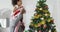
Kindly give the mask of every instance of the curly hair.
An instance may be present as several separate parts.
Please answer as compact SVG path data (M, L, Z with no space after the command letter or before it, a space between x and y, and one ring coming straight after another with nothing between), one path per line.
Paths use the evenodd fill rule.
M17 4L17 1L20 1L18 0L12 0L12 4L13 6Z

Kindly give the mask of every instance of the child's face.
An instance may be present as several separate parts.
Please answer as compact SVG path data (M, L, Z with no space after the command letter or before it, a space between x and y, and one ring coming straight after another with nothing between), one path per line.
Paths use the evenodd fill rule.
M17 4L19 7L22 3L22 1L20 0L18 2L17 0Z

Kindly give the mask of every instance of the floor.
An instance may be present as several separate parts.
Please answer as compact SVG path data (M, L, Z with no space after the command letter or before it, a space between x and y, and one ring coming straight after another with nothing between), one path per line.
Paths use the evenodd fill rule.
M9 32L9 28L0 28L0 32Z

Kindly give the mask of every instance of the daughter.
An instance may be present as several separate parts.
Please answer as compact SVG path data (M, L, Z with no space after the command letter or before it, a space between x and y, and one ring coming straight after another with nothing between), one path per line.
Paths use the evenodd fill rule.
M22 0L12 0L12 3L14 7L13 12L13 17L16 19L13 19L10 25L11 29L11 31L9 32L23 32L25 27L23 23L23 15L25 12L25 11L22 5Z

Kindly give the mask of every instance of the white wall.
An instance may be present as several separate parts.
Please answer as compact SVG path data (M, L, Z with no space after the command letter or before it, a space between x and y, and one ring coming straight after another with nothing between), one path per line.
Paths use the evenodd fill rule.
M59 23L60 19L59 21L60 17L59 18L60 14L59 16L60 10L59 12L60 8L59 10L60 6L59 2L60 4L59 0L47 0L47 2L45 3L47 3L49 7L49 11L51 12L51 16L55 19L55 22L57 27L56 27L58 31L59 32L60 32L59 30L60 26ZM37 3L37 0L22 0L23 2L23 4L26 10L26 14L24 16L24 21L26 26L26 30L30 28L27 28L29 25L32 14L33 15L36 3ZM0 9L4 8L8 8L12 10L11 0L0 0Z
M12 8L11 1L12 0L0 0L0 9L4 8L8 8L11 9Z
M57 22L56 23L58 32L60 32L60 24L59 26L60 22L60 14L59 16L60 12L60 0L57 0L56 10L57 8L55 15L56 13L55 18Z

